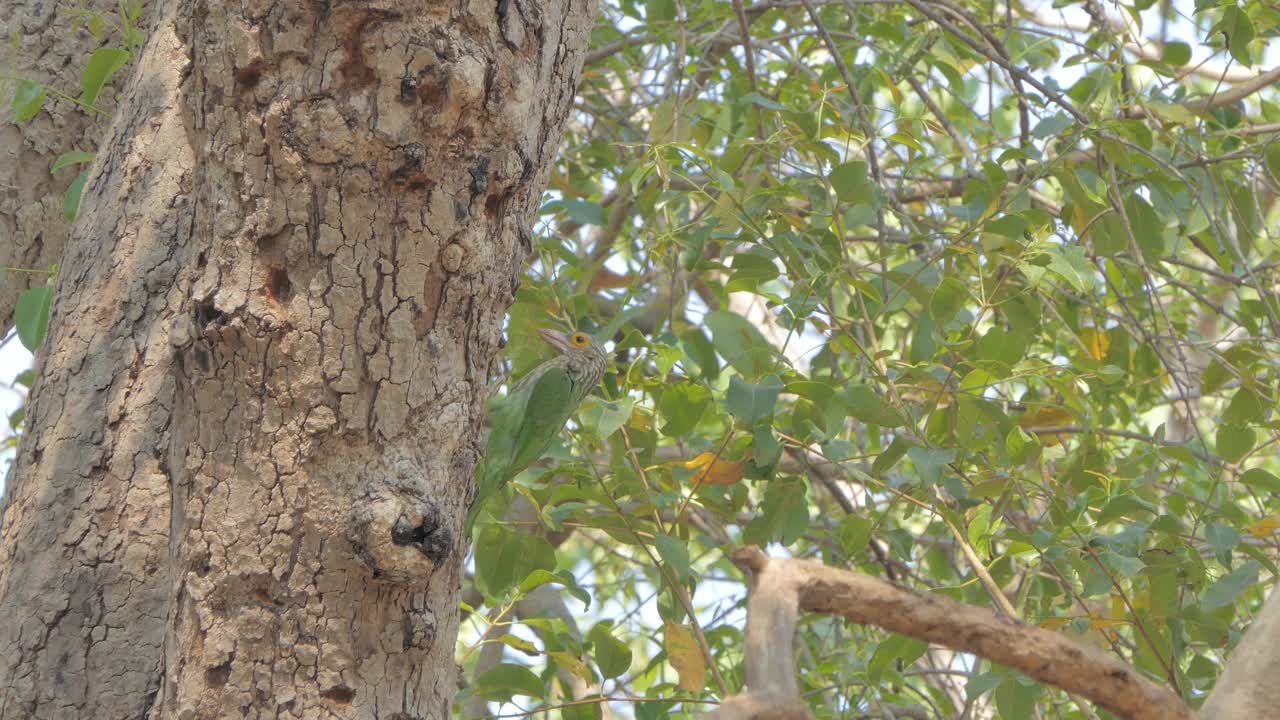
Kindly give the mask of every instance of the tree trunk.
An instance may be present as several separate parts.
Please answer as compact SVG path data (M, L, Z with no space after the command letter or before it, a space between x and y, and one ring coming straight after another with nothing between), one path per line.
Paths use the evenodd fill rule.
M571 102L595 11L588 0L493 3L167 3L154 5L148 41L105 138L63 258L52 321L4 509L0 573L0 718L446 717L454 693L457 604L465 542L459 534L469 499L490 369L537 207Z

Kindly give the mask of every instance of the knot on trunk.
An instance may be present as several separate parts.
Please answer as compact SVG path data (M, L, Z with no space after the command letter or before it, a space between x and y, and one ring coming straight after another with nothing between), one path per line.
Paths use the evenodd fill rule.
M410 583L428 578L450 555L454 542L454 534L445 522L445 516L434 502L410 495L396 493L376 496L354 508L353 541L358 552L376 576L395 581Z

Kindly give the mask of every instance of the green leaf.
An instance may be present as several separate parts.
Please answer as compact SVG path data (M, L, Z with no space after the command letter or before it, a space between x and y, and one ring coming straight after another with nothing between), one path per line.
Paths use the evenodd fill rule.
M53 287L49 285L40 285L24 291L19 297L14 310L14 320L18 336L25 348L34 353L46 337L53 293Z
M1138 195L1130 195L1125 200L1125 211L1136 242L1145 259L1149 262L1159 262L1165 253L1164 232L1165 220L1159 216L1151 205Z
M870 387L863 385L856 385L849 390L845 397L849 414L865 423L889 428L903 426L905 422L900 413L889 403Z
M783 387L780 379L776 376L770 375L763 379L761 384L747 383L737 376L731 377L726 400L729 412L748 426L754 426L757 421L767 418L773 414L778 396Z
M576 704L565 706L560 709L561 720L600 720L603 716L602 706L604 701L599 695L593 694L579 699Z
M1170 41L1163 45L1161 61L1167 64L1176 67L1180 67L1189 63L1192 55L1191 48L1187 43L1176 41Z
M1239 481L1248 486L1266 492L1280 494L1280 478L1265 470L1260 468L1251 468L1240 475Z
M994 326L976 343L975 352L977 359L990 362L996 362L1011 367L1023 359L1026 353L1027 341L1024 333L1008 333L1003 327Z
M1034 710L1038 697L1043 693L1043 686L1019 675L1011 675L993 691L992 695L1000 717L1007 718L1026 718L1035 716Z
M1083 248L1074 245L1060 248L1050 253L1050 260L1047 269L1061 278L1079 293L1088 293L1092 288L1095 281L1094 269L1085 255Z
M130 60L130 53L126 50L108 47L96 50L91 56L82 73L82 92L81 101L88 105L94 105L104 85L109 82L112 76Z
M701 330L693 328L680 335L680 343L686 358L694 363L702 376L711 381L717 379L719 375L719 364L714 347L711 342Z
M64 215L68 222L74 222L78 212L78 207L85 184L92 168L92 166L84 168L73 181L69 187L64 202Z
M593 430L599 438L607 438L624 425L631 416L634 406L634 399L628 396L616 401L595 401L584 411L579 412L584 426Z
M61 154L55 161L52 166L51 170L56 172L58 170L71 165L93 162L96 157L96 153L81 151L71 151Z
M636 720L665 720L670 717L670 710L674 704L667 702L641 702L634 705Z
M1027 231L1029 226L1025 219L1017 215L1004 215L988 221L983 225L983 231L1018 240L1023 239L1023 233Z
M1220 523L1208 523L1205 528L1205 537L1210 547L1214 550L1215 556L1219 563L1225 566L1230 566L1232 553L1242 538L1242 534L1233 527Z
M806 487L802 480L792 478L771 480L767 485L762 506L763 514L751 520L743 530L744 542L763 545L775 541L787 545L797 540L808 528L810 523Z
M593 654L600 672L604 679L609 679L620 676L630 668L632 657L632 650L625 644L613 636L607 623L597 623L591 630L587 636L593 647Z
M977 508L969 522L966 532L969 542L980 554L987 555L990 549L991 513L993 507L989 504L983 504Z
M942 469L947 465L955 460L955 450L948 448L935 448L915 447L908 450L907 455L915 465L922 479L928 485L936 484L940 480Z
M672 437L682 437L690 434L696 427L712 403L711 391L702 386L687 381L665 387L656 407L665 421L661 429L663 434Z
M562 570L554 573L544 569L538 568L529 573L519 585L518 588L521 593L527 593L536 588L546 584L557 584L563 586L566 592L582 602L585 610L589 608L591 600L590 594L578 585L576 580L570 572Z
M734 257L732 263L733 272L725 288L726 292L747 291L753 291L761 284L777 278L780 274L772 259L751 253L741 253Z
M1075 124L1073 118L1065 113L1059 112L1040 121L1032 130L1032 135L1039 139L1043 139L1060 135L1068 128Z
M1216 393L1220 389L1233 377L1232 371L1219 359L1215 358L1205 368L1201 376L1201 392L1205 395Z
M755 327L748 321L737 314L725 311L713 311L706 315L705 322L712 332L715 349L728 363L748 378L759 377L772 367L774 358L773 348Z
M899 634L889 634L886 638L879 642L867 666L868 679L873 683L879 682L885 670L900 662L903 667L908 667L928 649L928 643Z
M514 588L536 570L553 571L555 567L555 551L545 538L514 532L501 525L485 526L479 534L475 547L475 562L477 587L489 598L499 597L508 590Z
M1248 14L1233 3L1225 8L1221 20L1214 26L1213 31L1223 33L1226 37L1226 45L1234 59L1247 67L1253 65L1247 45L1254 39L1254 29L1252 20Z
M578 199L563 200L563 206L568 217L575 222L584 225L593 225L602 226L607 223L606 215L602 206L594 202Z
M853 555L865 549L870 541L874 528L870 521L857 515L844 515L837 527L835 535L839 541L844 552L849 555Z
M969 293L965 285L955 278L948 275L939 285L932 295L930 302L930 313L940 327L946 327L969 299Z
M1257 584L1260 565L1257 561L1249 561L1224 576L1207 588L1201 597L1201 607L1206 610L1211 610L1231 604L1245 591Z
M830 181L839 199L844 202L864 201L873 196L868 181L868 164L862 161L851 161L839 165L831 172Z
M1237 425L1260 424L1266 420L1264 416L1267 404L1257 392L1249 387L1245 386L1237 390L1222 416L1222 421L1229 425Z
M895 437L887 449L878 456L873 463L872 468L872 474L876 476L881 476L895 465L906 454L911 445L908 441L900 437Z
M1255 431L1247 427L1222 424L1218 426L1216 434L1216 442L1217 454L1224 460L1228 462L1238 462L1253 448L1256 442L1256 436Z
M769 425L765 423L755 426L753 433L753 459L757 467L764 468L772 468L780 458L782 447L775 437Z
M18 81L12 104L14 111L14 123L21 123L32 118L41 110L47 94L47 89L44 85L23 79Z
M1266 166L1275 182L1280 183L1280 143L1273 142L1268 144L1264 150L1264 157Z
M664 563L674 571L681 582L688 580L690 569L690 559L687 544L678 538L663 534L656 534L654 538L654 545Z
M503 663L495 666L487 671L476 680L473 692L477 696L506 703L516 696L527 696L540 699L545 695L545 686L541 679L525 666L507 663Z

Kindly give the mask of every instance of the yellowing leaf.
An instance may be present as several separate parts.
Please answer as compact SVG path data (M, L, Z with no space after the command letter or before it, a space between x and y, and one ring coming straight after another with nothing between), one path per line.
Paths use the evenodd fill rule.
M650 429L652 425L652 415L638 407L635 407L627 423L629 427L642 432Z
M1177 123L1188 124L1194 124L1197 120L1196 115L1181 104L1176 103L1148 102L1143 106L1151 110L1162 119Z
M1018 423L1021 428L1037 435L1044 446L1051 447L1061 444L1065 434L1061 431L1046 431L1041 429L1062 427L1074 424L1075 417L1070 411L1062 407L1045 406L1034 412L1027 413L1019 417Z
M667 620L664 624L665 648L669 661L679 674L679 688L691 692L698 692L704 688L707 670L704 656L691 630L686 626Z
M562 668L589 683L594 680L592 671L588 665L580 659L566 652L557 651L549 653L549 656Z
M1265 517L1250 527L1247 531L1255 537L1260 538L1268 537L1280 528L1280 515Z
M900 397L905 400L928 405L936 404L936 408L940 409L948 406L952 398L952 393L941 381L931 377L925 376L918 378L913 378L914 382L910 384L902 384L898 385Z
M689 469L701 469L690 482L696 485L730 485L741 481L745 472L746 460L730 461L722 458L717 459L715 453L704 452L692 459L678 464Z
M1091 357L1096 360L1101 360L1105 358L1110 346L1110 339L1108 334L1103 330L1095 328L1086 328L1080 333L1080 338Z

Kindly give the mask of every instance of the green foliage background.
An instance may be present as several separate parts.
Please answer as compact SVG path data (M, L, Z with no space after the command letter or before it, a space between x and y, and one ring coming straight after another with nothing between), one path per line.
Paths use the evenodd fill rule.
M742 542L869 573L980 606L995 606L964 551L967 545L1025 620L1100 645L1198 705L1274 579L1277 555L1276 379L1280 95L1274 86L1280 11L1262 2L1071 3L1034 10L975 2L696 2L611 0L602 5L573 120L550 190L536 259L511 309L508 352L515 376L545 357L537 326L576 326L613 342L615 368L545 461L514 483L536 522L483 528L475 554L476 592L459 655L475 674L477 639L508 644L502 665L483 666L464 694L506 701L503 713L599 717L604 696L612 712L648 719L693 713L741 686L743 587L723 551ZM1066 696L984 661L929 651L915 640L813 616L800 634L803 691L818 717L875 717L886 704L924 707L930 717L956 717L972 704L1003 718L1087 718ZM521 616L512 603L541 583L570 589L591 607L567 599L572 619ZM681 650L682 627L714 663L698 678L702 653ZM576 698L565 679L577 674L591 690ZM700 465L728 484L695 481Z

